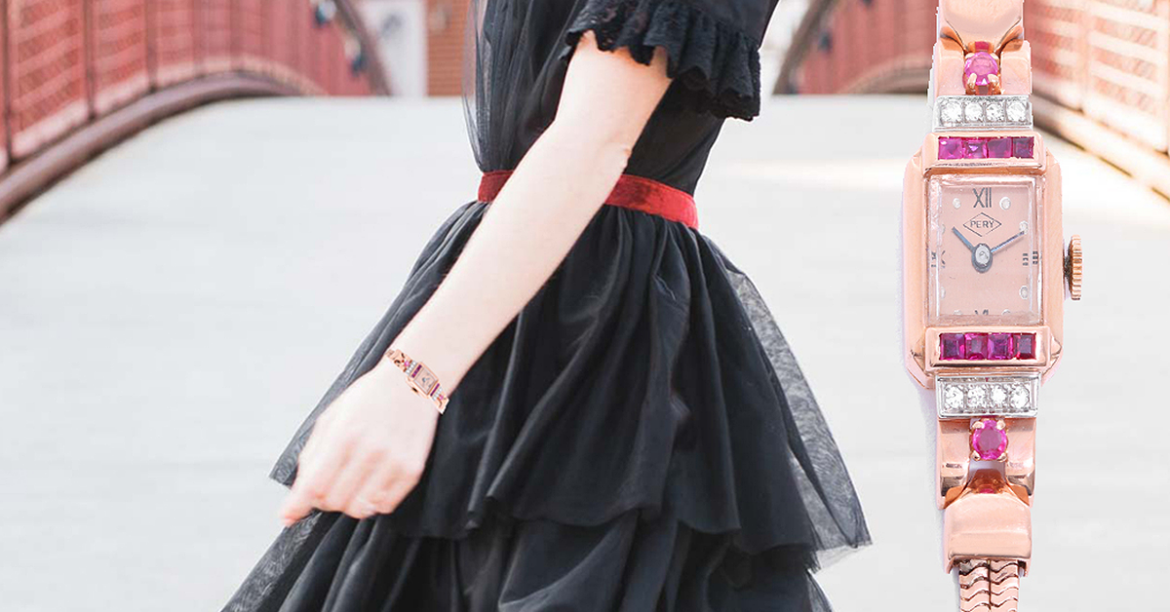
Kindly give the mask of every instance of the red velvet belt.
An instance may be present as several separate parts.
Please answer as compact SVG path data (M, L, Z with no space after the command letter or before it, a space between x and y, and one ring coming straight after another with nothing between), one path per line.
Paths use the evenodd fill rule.
M679 221L692 228L698 228L697 210L694 199L690 194L655 180L628 174L622 174L611 193L606 199L605 204L619 206L658 215L672 221ZM483 173L478 192L478 200L482 202L490 202L494 200L511 174L512 170L502 170Z

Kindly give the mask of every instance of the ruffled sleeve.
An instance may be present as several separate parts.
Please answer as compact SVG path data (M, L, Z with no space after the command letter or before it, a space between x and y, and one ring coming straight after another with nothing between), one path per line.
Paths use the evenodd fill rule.
M732 117L749 120L759 114L761 94L759 46L777 0L582 0L583 5L567 28L564 41L567 46L561 57L567 61L581 36L587 30L594 30L600 48L607 51L626 46L636 61L649 65L656 46L664 47L668 55L667 73L674 81L667 96L698 112L706 112L719 117Z

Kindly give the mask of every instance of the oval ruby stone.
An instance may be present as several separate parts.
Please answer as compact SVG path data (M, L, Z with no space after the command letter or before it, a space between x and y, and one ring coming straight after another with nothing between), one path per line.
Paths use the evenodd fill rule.
M1001 459L1006 451L1008 443L1006 431L997 428L997 419L986 418L978 421L971 431L971 446L980 459L991 461Z
M973 54L966 60L964 70L964 78L969 79L971 74L975 75L975 84L978 86L985 86L989 85L991 75L999 75L999 69L998 62L994 56L984 51L980 51Z

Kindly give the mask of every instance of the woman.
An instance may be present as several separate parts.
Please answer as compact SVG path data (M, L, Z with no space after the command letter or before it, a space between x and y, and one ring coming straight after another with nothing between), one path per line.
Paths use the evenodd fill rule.
M758 47L776 0L473 0L468 46L466 111L482 179L478 200L462 205L444 222L417 258L404 288L286 449L271 476L292 487L282 511L287 527L224 609L234 611L825 610L828 604L809 574L826 553L859 547L870 538L850 480L802 376L753 284L697 227L692 193L723 120L758 115L760 96ZM430 367L450 401L445 410L408 388L406 375L386 356L396 350ZM387 246L389 258L410 257Z

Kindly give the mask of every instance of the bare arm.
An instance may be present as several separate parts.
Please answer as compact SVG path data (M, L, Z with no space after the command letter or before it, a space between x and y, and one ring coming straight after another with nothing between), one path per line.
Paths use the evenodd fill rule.
M441 284L392 344L430 367L450 394L469 369L555 271L615 185L644 126L669 85L665 51L659 47L650 66L636 63L625 49L599 51L592 32L584 32L569 64L555 119L532 146L484 216ZM427 400L410 392L400 372L384 361L354 383L321 415L300 458L299 474L281 513L288 524L307 514L313 507L342 511L358 518L392 510L417 483L429 452L438 415Z
M585 33L570 64L555 120L531 147L466 245L464 251L432 297L394 342L397 346L428 365L450 391L454 389L465 373L552 274L614 187L645 124L669 84L660 61L648 67L634 62L628 55L597 50L590 31Z

